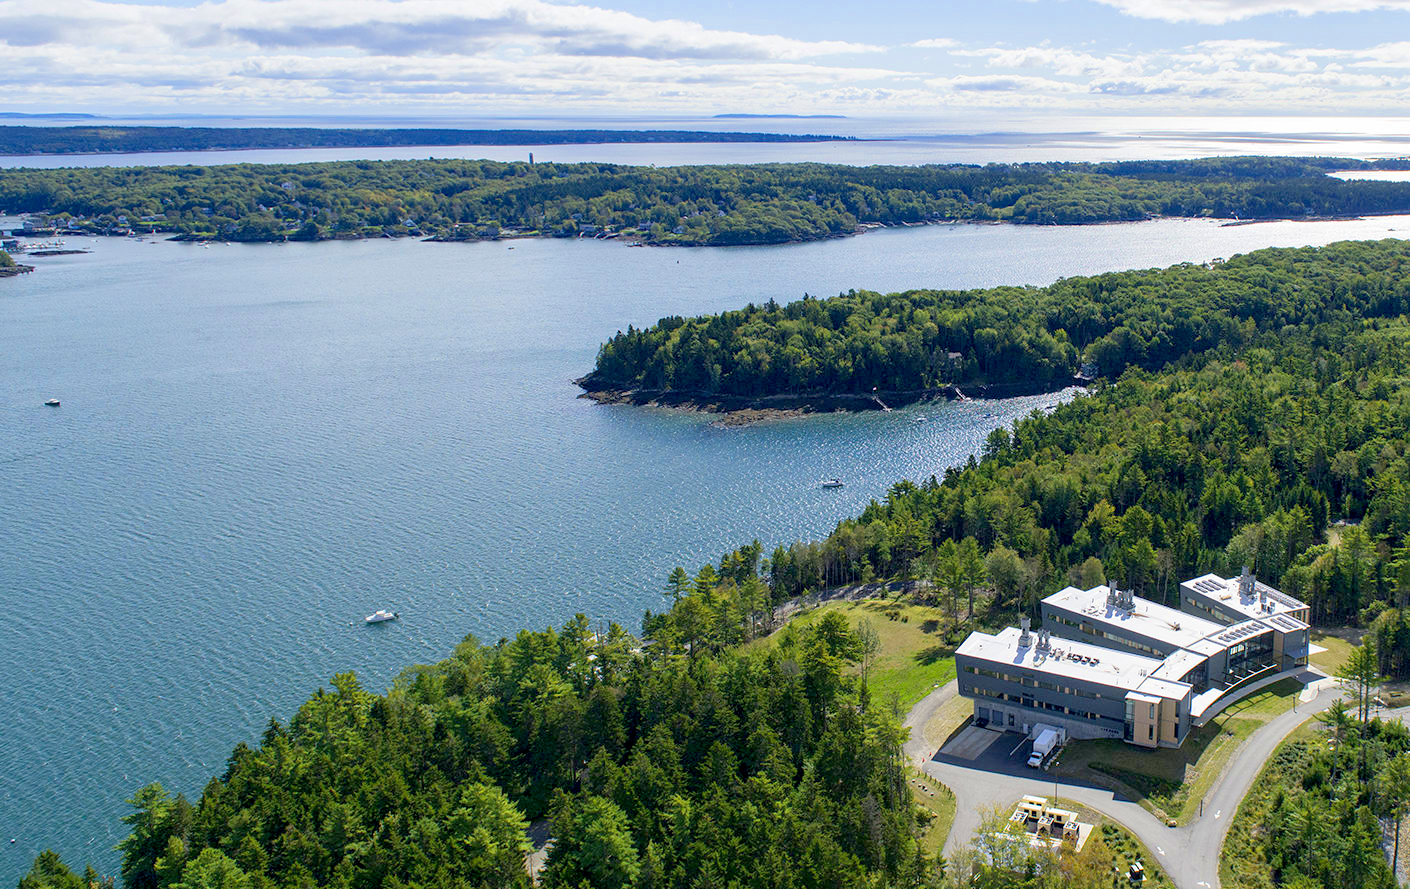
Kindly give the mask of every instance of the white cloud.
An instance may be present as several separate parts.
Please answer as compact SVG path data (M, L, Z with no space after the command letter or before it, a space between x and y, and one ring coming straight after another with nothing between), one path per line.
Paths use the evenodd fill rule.
M340 50L392 55L482 53L507 45L527 45L567 55L661 58L744 59L802 59L830 55L880 52L881 47L845 41L803 41L785 37L709 29L690 21L650 19L600 7L556 4L538 0L478 0L469 4L439 0L221 0L187 8L141 6L98 0L52 0L40 6L20 0L0 0L0 42L16 45L88 42L100 34L106 46L191 49L247 46L259 49Z
M783 36L712 29L693 22L649 18L595 6L517 0L211 0L192 7L156 7L112 0L0 0L0 62L10 88L22 88L25 102L86 106L132 106L134 94L145 105L202 102L224 109L279 106L318 97L324 105L475 103L492 107L572 98L585 106L639 103L644 96L664 96L664 104L775 102L781 88L806 93L862 78L905 78L905 73L855 65L858 57L882 52L882 47L841 40L806 41Z
M1061 76L1083 77L1090 76L1111 77L1124 76L1139 72L1141 65L1140 60L1130 55L1099 55L1052 46L1033 46L1017 48L992 48L956 51L956 55L983 58L990 67L1019 68L1043 68Z
M1084 88L1079 85L1053 79L1039 77L1018 75L963 75L947 78L939 78L927 80L927 85L965 92L1008 93L1023 93L1031 95L1081 92Z
M139 5L129 0L0 0L0 70L5 70L9 106L40 109L257 112L267 110L463 110L576 112L754 110L871 112L966 107L1109 111L1162 109L1186 112L1278 109L1375 112L1398 107L1410 89L1410 41L1360 48L1311 48L1265 40L1217 39L1186 46L1102 49L1098 41L1074 46L975 46L936 36L904 45L943 52L882 55L885 48L847 40L814 40L709 28L694 22L643 17L598 6L531 0L209 0L192 7ZM1259 2L1192 0L1194 8L1253 8ZM1161 6L1153 0L1103 0L1151 10Z
M1304 16L1327 13L1362 12L1381 10L1410 11L1410 0L1096 0L1131 16L1175 22L1191 22L1203 24L1224 24L1267 14L1288 13Z

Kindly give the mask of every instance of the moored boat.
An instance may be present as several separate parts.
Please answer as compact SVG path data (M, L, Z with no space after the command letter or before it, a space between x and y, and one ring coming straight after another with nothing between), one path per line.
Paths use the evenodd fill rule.
M820 487L827 488L839 488L845 485L841 479L835 478L823 480Z
M50 398L44 402L45 406L54 407L59 407L61 404L60 400L55 398Z
M365 618L365 623L370 624L394 620L398 618L399 614L395 612L384 610L378 610Z

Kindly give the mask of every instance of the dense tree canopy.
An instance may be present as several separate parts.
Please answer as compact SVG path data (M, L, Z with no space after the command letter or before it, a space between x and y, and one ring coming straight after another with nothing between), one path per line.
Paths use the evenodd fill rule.
M1354 886L1369 889L1390 889L1400 884L1386 863L1381 819L1403 819L1410 808L1410 734L1399 720L1359 719L1340 701L1318 717L1322 737L1289 741L1276 752L1233 820L1223 854L1230 889L1337 889ZM1395 843L1409 841L1392 828Z
M620 332L601 347L595 368L583 382L585 387L693 391L741 396L926 390L947 384L1015 384L1036 390L1067 386L1085 359L1101 375L1116 376L1129 365L1153 370L1189 355L1221 347L1240 347L1287 325L1316 325L1341 319L1394 317L1410 309L1410 245L1397 239L1375 243L1350 242L1319 249L1266 249L1208 266L1185 264L1162 270L1132 271L1065 279L1045 287L1007 287L970 291L851 292L829 299L808 298L782 306L772 303L691 319L669 317L646 329Z
M194 806L152 784L134 795L121 873L126 889L272 889L276 887L527 887L525 821L548 817L555 840L541 876L547 887L697 887L706 873L721 885L770 889L911 885L930 865L916 851L917 822L899 757L900 730L894 714L872 706L849 669L859 647L845 620L823 621L789 652L708 651L695 640L658 632L645 647L615 625L594 632L581 616L558 631L527 632L489 647L467 638L445 662L406 670L384 697L367 692L351 674L342 674L303 705L287 726L272 721L257 748L240 744ZM23 889L76 889L67 868L50 852L41 857ZM687 594L681 604L715 594L703 589Z
M648 243L691 245L767 244L818 239L854 233L860 225L982 220L1056 224L1135 220L1160 216L1270 218L1410 212L1410 182L1349 181L1327 176L1325 170L1364 164L1326 159L1236 158L1135 165L1048 164L971 166L865 167L813 164L775 164L652 168L602 164L503 163L481 160L356 161L306 164L0 170L0 209L49 215L92 231L144 230L247 241L429 234L448 239L496 237L508 232L561 236L614 232Z
M404 146L516 145L606 144L611 143L791 142L837 141L845 138L836 136L666 130L512 130L333 128L101 126L44 127L0 126L0 154L59 154L120 152Z

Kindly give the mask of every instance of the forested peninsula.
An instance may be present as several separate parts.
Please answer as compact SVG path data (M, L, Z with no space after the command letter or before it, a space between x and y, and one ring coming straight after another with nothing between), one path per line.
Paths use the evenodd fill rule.
M6 277L10 277L33 271L33 267L16 263L8 252L0 251L0 278Z
M919 290L888 294L856 290L826 300L809 297L784 305L773 302L697 318L668 317L649 328L619 332L601 347L594 369L578 383L599 399L693 403L723 409L774 404L833 407L875 408L874 393L891 405L955 392L1006 394L1055 390L1072 384L1076 375L1115 377L1128 367L1152 370L1216 349L1246 347L1267 331L1349 317L1391 318L1410 310L1404 277L1410 269L1410 244L1389 239L1379 243L1343 243L1320 249L1267 249L1214 263L1063 279L1047 287L1009 287L964 291Z
M0 126L0 155L163 152L178 151L363 147L546 145L646 143L758 143L852 141L846 136L671 130L581 130L402 128L167 127L95 125L62 127Z
M183 238L259 241L416 236L449 241L526 237L594 237L657 245L710 246L777 244L852 235L870 226L993 221L1026 224L1074 224L1141 220L1164 216L1257 219L1334 217L1410 212L1410 182L1344 180L1326 174L1335 169L1404 167L1404 162L1365 162L1345 159L1219 158L1193 161L965 166L871 167L813 164L639 167L595 163L569 164L451 160L359 161L300 164L112 168L12 169L0 171L0 210L35 215L39 229L96 234L170 233Z

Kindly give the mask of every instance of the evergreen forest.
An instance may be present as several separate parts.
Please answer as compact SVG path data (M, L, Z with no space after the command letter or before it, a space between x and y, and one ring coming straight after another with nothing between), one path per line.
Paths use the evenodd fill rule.
M135 126L98 125L59 127L0 126L0 155L163 152L171 151L411 146L600 144L631 143L770 142L844 141L843 137L760 133L665 130L519 130L336 128Z
M1365 706L1338 701L1317 717L1317 731L1303 731L1276 750L1232 822L1223 854L1224 885L1232 889L1338 889L1353 886L1369 889L1394 889L1399 883L1386 863L1382 822L1402 820L1410 808L1410 735L1401 720L1373 718ZM1392 827L1389 845L1397 852L1410 837ZM1365 650L1374 657L1374 643Z
M1130 366L1155 371L1181 358L1227 347L1242 348L1267 331L1349 317L1392 318L1410 310L1404 275L1410 251L1405 242L1389 240L1378 245L1344 244L1322 250L1264 250L1215 263L1063 279L1045 287L1004 287L974 291L921 290L887 294L856 290L828 299L807 298L782 306L774 301L700 318L666 317L650 328L619 332L602 346L594 369L581 381L584 387L754 396L884 392L912 396L946 386L997 386L1002 391L1049 391L1068 385L1081 370L1113 379Z
M386 695L369 694L350 673L315 694L285 726L273 720L255 748L240 744L194 805L152 783L131 799L130 836L123 843L121 880L126 889L260 889L264 887L527 887L528 823L545 818L554 840L539 876L546 887L857 887L923 885L936 866L917 849L915 816L900 761L901 730L893 712L872 704L848 666L858 658L858 641L843 619L821 621L788 656L705 649L659 634L643 645L616 626L593 629L581 615L558 631L525 632L487 647L468 637L443 663L406 669ZM22 889L74 886L72 871L46 852Z
M0 210L41 215L59 229L90 233L166 232L181 237L256 242L406 236L459 240L530 236L618 236L643 244L730 246L808 241L854 234L865 226L994 221L1030 224L1072 224L1140 220L1163 216L1256 219L1327 217L1410 212L1410 183L1336 179L1328 171L1395 164L1324 158L1217 158L1192 161L968 166L862 167L804 163L653 168L594 163L567 164L463 160L369 161L258 165L12 169L0 171Z

